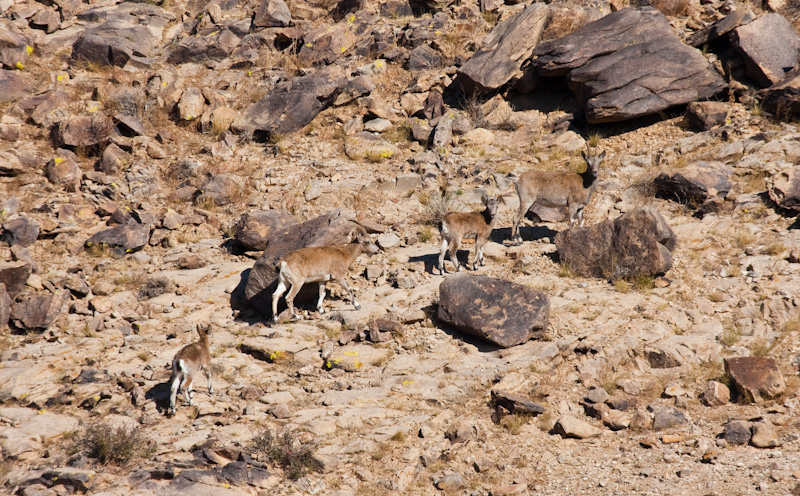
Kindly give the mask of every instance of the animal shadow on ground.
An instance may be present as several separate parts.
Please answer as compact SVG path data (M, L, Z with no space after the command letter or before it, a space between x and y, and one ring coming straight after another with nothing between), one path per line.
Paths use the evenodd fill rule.
M551 244L554 242L555 237L558 232L544 225L537 225L528 227L524 226L520 226L519 231L523 241L535 241L547 238ZM505 241L510 240L512 228L510 227L506 227L493 230L490 240L501 244Z
M159 383L149 389L145 394L145 399L153 401L156 405L157 409L160 413L166 413L169 409L170 386L169 381L165 382Z

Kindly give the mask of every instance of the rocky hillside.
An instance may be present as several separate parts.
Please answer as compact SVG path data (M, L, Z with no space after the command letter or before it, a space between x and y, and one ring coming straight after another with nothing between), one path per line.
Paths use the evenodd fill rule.
M678 0L523 3L508 1L165 0L161 3L0 0L0 482L3 493L18 495L451 494L800 494L800 170L800 35L797 3ZM357 258L349 273L360 309L337 283L330 283L322 314L315 309L317 286L312 283L296 300L301 319L291 320L282 299L275 325L271 309L278 259L296 248L347 243L361 225L381 251ZM474 240L463 240L460 275L440 274L438 222L447 211L480 211L482 196L501 198L483 265L472 271ZM575 184L576 197L594 191L582 212L585 227L571 227L567 208L537 203L526 213L513 186L528 170L547 171ZM176 414L169 415L171 358L209 323L213 394L197 376L192 406L179 394ZM539 193L567 204L557 185ZM512 224L523 215L519 242L512 241ZM585 163L600 157L597 175Z

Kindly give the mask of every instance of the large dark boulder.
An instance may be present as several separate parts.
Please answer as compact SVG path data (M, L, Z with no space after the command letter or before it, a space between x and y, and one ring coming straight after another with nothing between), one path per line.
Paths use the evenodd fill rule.
M587 121L591 123L615 122L652 114L674 106L711 97L725 89L725 83L699 51L682 43L675 35L666 17L654 9L640 10L625 8L588 24L569 35L539 45L533 52L537 57L531 67L543 76L566 76L569 86L585 109Z
M458 81L467 93L493 91L507 83L519 70L523 62L529 58L539 41L550 16L550 10L547 5L540 3L533 3L519 13L498 24L486 38L482 45L458 71Z
M767 13L755 20L734 30L731 34L731 38L734 45L744 58L746 66L746 73L748 77L763 87L768 87L785 79L786 73L796 68L800 65L797 58L800 54L800 37L789 22L781 15L777 13Z
M56 141L56 145L60 147L90 147L96 145L104 145L108 140L114 126L112 121L108 116L101 112L97 112L89 116L72 116L58 123L55 131Z
M143 248L148 243L150 234L150 225L133 222L125 223L99 232L90 237L84 245L90 250L96 247L109 249L113 254L120 257Z
M760 91L760 95L762 99L764 108L780 119L787 120L791 120L792 116L796 114L800 114L800 70L797 69L786 75L784 80L767 88Z
M167 63L177 64L181 64L189 62L201 63L209 61L216 61L224 59L231 55L242 39L229 29L217 29L203 36L188 36L182 39L178 45L172 50L167 58Z
M439 287L439 295L438 318L464 332L504 348L522 344L546 329L549 321L549 298L544 294L525 286L508 281L479 275L462 273L446 277Z
M2 236L0 236L0 240L5 241L10 246L21 246L25 247L34 243L38 238L40 231L40 226L37 221L22 217L2 223Z
M245 250L252 251L256 250L261 251L265 249L271 236L277 231L283 229L298 226L295 219L288 210L280 209L274 209L270 210L265 210L249 212L242 215L237 225L235 238Z
M654 181L658 194L666 198L695 204L699 204L715 196L725 197L732 187L731 179L733 175L732 167L720 162L708 162L700 161L679 169L660 173Z
M796 211L800 211L800 166L784 169L767 179L766 183L769 196L771 200L780 207L786 209Z
M71 59L78 63L89 63L104 66L114 66L123 67L132 59L144 60L152 55L155 49L161 45L164 29L174 16L167 11L154 5L143 3L126 2L116 6L103 6L83 10L78 16L82 21L99 24L93 25L83 31L73 44Z
M292 225L276 230L269 237L262 255L258 258L250 272L245 289L245 298L250 304L266 313L271 312L271 298L275 288L278 272L276 265L282 256L291 251L305 247L335 245L348 243L348 236L355 226L355 214L349 210L338 209L298 225ZM313 288L313 294L317 294L317 288L312 285L308 285L309 293Z
M568 265L578 275L589 277L600 277L614 279L635 277L641 275L652 276L665 273L671 268L672 262L671 252L676 245L676 237L664 219L655 209L648 207L639 207L613 220L604 221L591 227L576 227L558 233L554 239L561 262Z
M29 295L13 305L11 309L11 319L16 327L23 329L40 330L47 329L66 308L70 298L70 292L61 290L54 293L49 293L41 295Z
M322 68L309 75L295 78L279 84L265 96L246 110L231 126L234 131L250 136L265 138L293 133L311 122L319 113L330 105L345 81L333 68Z
M24 287L32 271L31 264L24 261L14 261L10 262L0 262L0 282L4 287L4 291L12 298Z
M743 357L725 358L724 363L726 374L730 377L733 388L738 393L740 401L759 403L769 399L774 399L783 393L786 389L785 381L774 359L763 357L754 357Z

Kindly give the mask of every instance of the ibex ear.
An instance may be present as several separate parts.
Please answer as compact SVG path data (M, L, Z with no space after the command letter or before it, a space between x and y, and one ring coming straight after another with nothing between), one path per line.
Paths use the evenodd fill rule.
M606 151L605 150L599 155L599 159L602 160L604 159L606 155Z

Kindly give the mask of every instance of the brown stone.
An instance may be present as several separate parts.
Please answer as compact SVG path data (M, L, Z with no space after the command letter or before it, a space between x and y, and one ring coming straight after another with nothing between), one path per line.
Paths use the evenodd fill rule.
M703 402L708 406L717 406L727 404L730 400L730 390L726 385L716 381L709 381L706 386L705 390L703 391L702 398Z
M725 372L731 378L733 386L742 401L759 403L767 399L773 399L785 391L786 385L783 377L774 359L763 357L738 357L725 359Z

